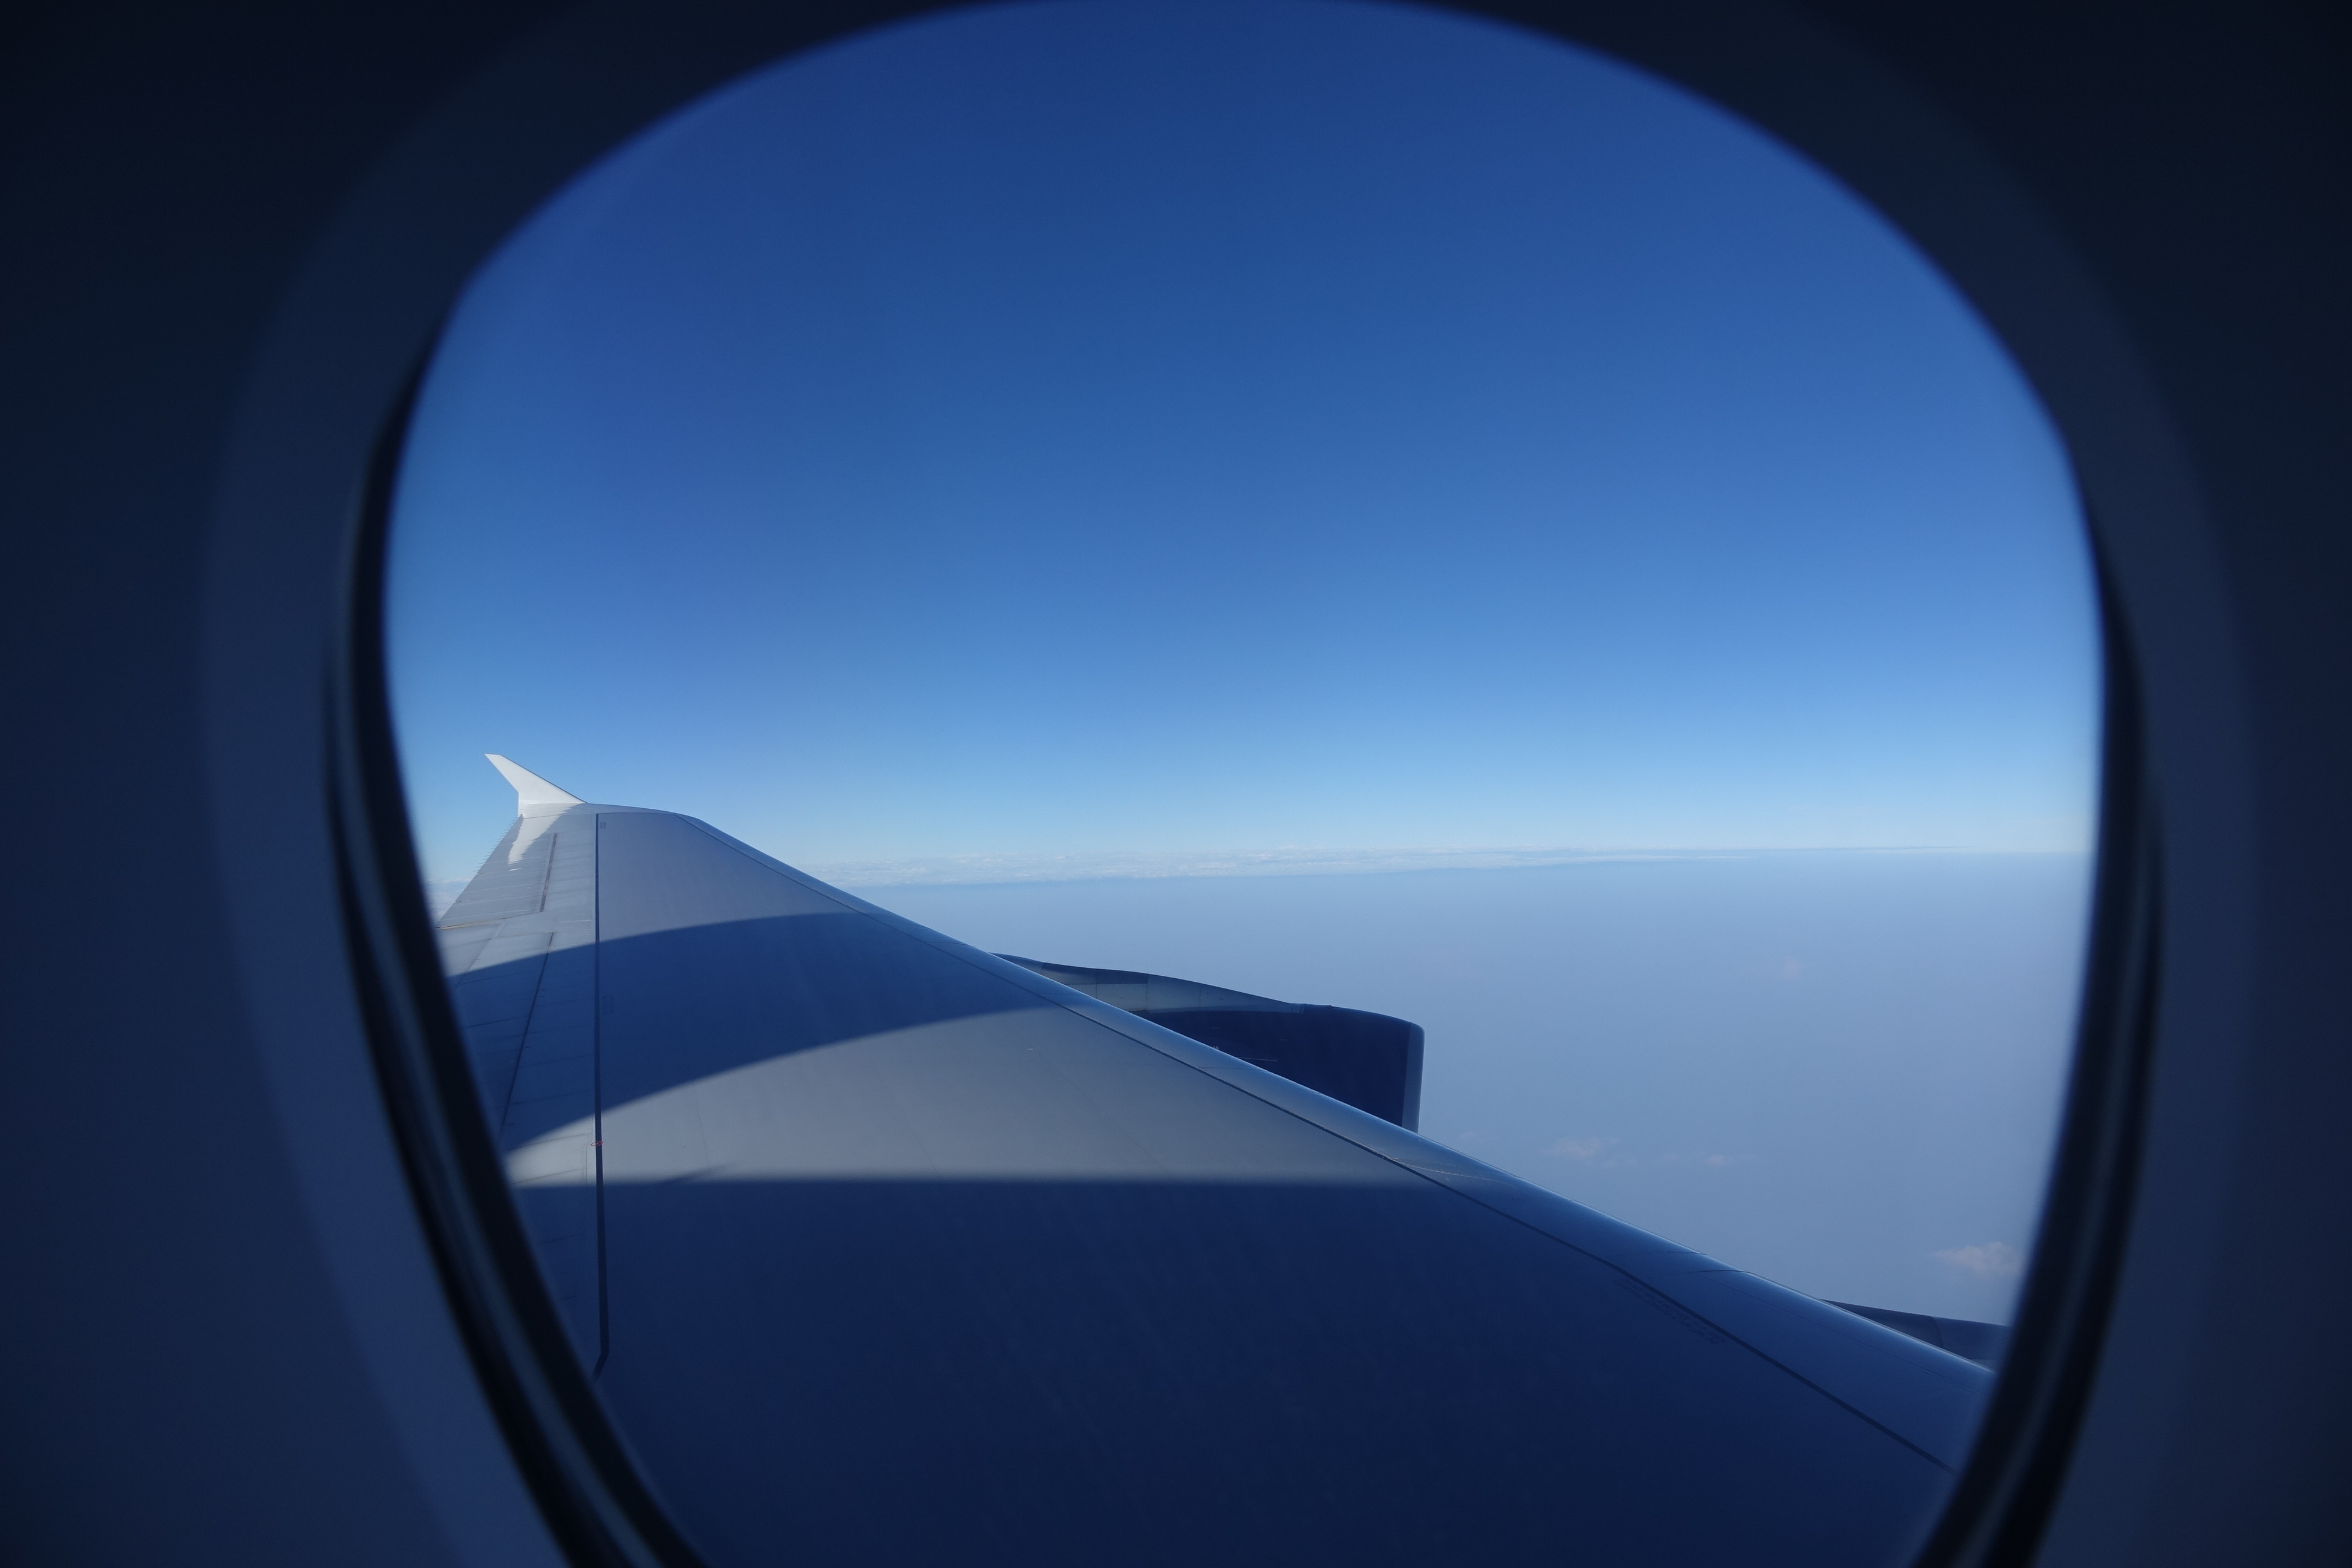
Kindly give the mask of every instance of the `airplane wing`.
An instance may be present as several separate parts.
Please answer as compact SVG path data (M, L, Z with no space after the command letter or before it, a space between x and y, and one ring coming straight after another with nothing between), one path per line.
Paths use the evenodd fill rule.
M1032 1563L1450 1562L1448 1521L1475 1514L1483 1552L1509 1542L1526 1561L1895 1563L1926 1532L1966 1456L1991 1378L1974 1363L1599 1215L1244 1060L831 889L688 816L579 802L499 758L521 797L519 819L439 925L459 1018L527 1225L583 1361L652 1485L709 1562L1016 1560ZM898 1477L902 1508L866 1507L877 1473Z

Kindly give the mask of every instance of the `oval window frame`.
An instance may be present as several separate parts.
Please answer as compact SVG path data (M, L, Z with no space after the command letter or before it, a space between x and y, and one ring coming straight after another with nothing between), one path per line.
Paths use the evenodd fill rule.
M390 490L416 381L413 371L388 401L348 536L329 707L332 812L346 926L378 1075L416 1201L475 1366L545 1517L574 1561L681 1566L697 1561L636 1474L571 1356L507 1198L434 954L399 788L382 655L382 549ZM2158 893L2165 860L2153 800L2147 673L2135 649L2115 550L2159 474L2108 500L2086 478L2106 656L2100 832L2084 1007L2056 1159L2011 1352L1974 1455L1918 1562L1932 1568L2017 1560L2030 1553L2049 1517L2086 1404L2119 1274L2146 1114L2162 941ZM1589 7L1432 5L1527 27L1667 78L1798 148L1906 232L1980 310L2048 403L2079 472L2095 468L2066 410L2142 404L2120 422L2169 435L2103 309L2068 332L2047 298L2097 292L1985 155L1908 89L1808 18L1760 4L1673 5L1636 19ZM674 108L790 55L951 5L847 5L800 24L722 6L666 17L620 9L552 27L465 89L402 148L369 191L380 222L420 205L401 175L489 154L481 198L444 227L434 291L441 307L513 223L582 169ZM2054 384L2052 374L2104 359L2105 387ZM534 106L559 132L530 140L519 133ZM414 366L438 339L436 319L409 353ZM2098 445L2130 447L2129 428Z

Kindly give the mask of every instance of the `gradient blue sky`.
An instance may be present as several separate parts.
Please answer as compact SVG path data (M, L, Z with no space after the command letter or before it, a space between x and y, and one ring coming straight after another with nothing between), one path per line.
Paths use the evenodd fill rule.
M748 79L671 118L572 184L511 238L465 294L425 381L396 497L388 612L394 701L426 876L468 876L514 811L481 752L502 752L589 799L681 810L979 945L1399 1013L1427 1026L1426 1130L1561 1192L1815 1293L1966 1316L2004 1316L2032 1230L2072 1028L2094 825L2099 669L2091 573L2063 452L2004 352L1907 242L1814 168L1717 110L1621 66L1496 26L1383 5L1107 0L973 11L874 34ZM1684 858L1559 864L1567 848L1683 850Z
M391 562L391 650L398 715L428 873L467 875L511 809L480 753L497 750L593 798L689 810L800 864L948 856L1417 846L2083 846L2090 829L2097 663L2086 558L2063 452L2004 353L1907 243L1818 171L1722 112L1625 68L1494 26L1386 5L1187 3L1009 6L887 30L755 76L677 115L578 180L518 233L469 289L429 374L400 487Z

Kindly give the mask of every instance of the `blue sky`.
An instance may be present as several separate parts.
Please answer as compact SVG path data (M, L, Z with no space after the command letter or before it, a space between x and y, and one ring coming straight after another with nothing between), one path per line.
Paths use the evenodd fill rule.
M2032 1232L2073 1023L2095 807L2099 671L2091 572L2063 451L2000 344L1907 242L1817 170L1715 108L1614 63L1486 23L1369 4L1109 0L973 11L873 34L745 79L668 119L562 191L479 272L425 379L396 495L387 605L393 696L425 875L467 877L514 812L482 752L502 752L588 799L683 811L981 946L1399 1013L1429 1029L1425 1130L1554 1189L1811 1292L1961 1316L2004 1316Z
M428 873L467 875L511 810L480 753L498 750L592 798L689 810L797 863L1343 847L1904 845L2079 848L2090 827L2097 674L2087 564L2063 452L2000 348L1906 241L1816 170L1720 111L1618 65L1486 24L1362 4L1010 6L882 32L755 76L673 118L559 194L482 271L456 314L426 384L398 495L389 606L394 695Z

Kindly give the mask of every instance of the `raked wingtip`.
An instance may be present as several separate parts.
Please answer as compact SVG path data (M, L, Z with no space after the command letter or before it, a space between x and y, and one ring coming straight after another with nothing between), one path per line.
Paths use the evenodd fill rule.
M487 759L517 792L519 816L535 806L554 806L584 804L581 799L499 754L486 753Z

